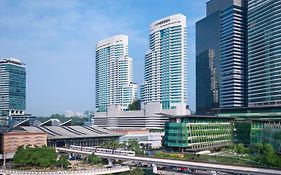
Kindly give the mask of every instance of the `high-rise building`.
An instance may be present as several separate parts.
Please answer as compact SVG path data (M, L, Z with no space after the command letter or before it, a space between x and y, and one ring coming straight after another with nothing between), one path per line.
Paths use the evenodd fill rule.
M247 81L246 77L247 73L247 19L247 0L210 0L207 4L207 16L196 24L196 106L196 110L198 114L210 113L213 108L230 108L243 107L246 105Z
M132 59L128 55L128 36L122 35L118 35L99 41L96 46L96 108L97 112L107 112L109 107L118 107L122 110L126 110L129 104L133 102L136 98L137 92L137 85L132 82Z
M157 112L177 114L186 114L187 98L187 42L186 19L185 15L177 14L153 22L150 27L149 44L149 49L145 56L145 81L141 88L141 96L142 106L148 110L153 109Z
M0 60L0 116L5 116L20 115L24 114L24 110L26 109L26 79L25 64L24 64L19 60L12 58L5 58Z
M281 74L281 43L280 45L281 37L281 21L280 23L281 13L280 9L281 5L281 0L249 0L248 5L248 107L275 106L281 106L281 80L280 82Z

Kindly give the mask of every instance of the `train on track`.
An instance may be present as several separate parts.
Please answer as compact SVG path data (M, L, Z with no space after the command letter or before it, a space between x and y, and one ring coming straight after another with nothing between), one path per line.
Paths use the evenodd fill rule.
M135 156L135 152L133 151L129 151L121 149L110 149L94 147L85 147L73 145L70 145L69 148L75 150L91 152L96 153L113 154L118 155L131 156Z

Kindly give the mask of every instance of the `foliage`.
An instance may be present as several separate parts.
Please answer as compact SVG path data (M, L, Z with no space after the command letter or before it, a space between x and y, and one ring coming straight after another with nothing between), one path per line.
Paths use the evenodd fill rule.
M143 155L144 153L139 144L139 141L136 139L129 139L127 144L128 150L130 150L135 152L135 154L139 155Z
M250 148L249 152L252 154L257 155L261 155L263 152L263 144L257 143L259 144L252 145Z
M121 173L119 174L121 175L144 175L144 171L141 169L137 168L130 171Z
M42 167L49 167L55 164L56 160L56 154L54 149L45 146L41 147L35 147L33 148L29 146L20 146L17 150L15 155L14 158L14 163L21 166L29 165L33 166Z
M113 149L122 148L126 150L136 151L134 152L138 155L143 155L144 153L139 144L139 141L136 139L129 139L128 142L119 143L115 141L110 141L104 142L101 146L101 147L109 149Z
M141 108L141 104L139 99L136 100L132 102L134 103L129 104L128 106L128 110L140 110Z
M102 162L102 158L101 157L96 155L94 153L90 155L87 157L87 163L91 164L92 165L101 164Z
M53 167L59 164L60 166L67 167L69 163L67 159L68 158L63 157L57 161L56 162L57 156L57 155L54 149L50 147L45 146L39 147L24 146L20 146L17 150L14 157L14 164L21 167L24 166L31 166L44 168L49 167Z
M109 140L111 141L107 141L102 144L101 145L102 148L113 149L115 149L123 147L123 145L115 141Z
M244 145L245 144L238 144L236 145L235 146L235 151L239 154L245 154L249 151L248 150Z
M66 168L70 165L70 161L69 163L68 159L66 155L60 155L60 156L56 163L58 167L65 168Z
M159 152L161 151L157 152L154 154L155 157L160 158L164 158L177 159L181 159L183 156L180 154L175 154L164 152Z
M264 144L263 147L263 153L261 157L262 162L265 164L273 166L277 166L281 167L281 165L278 165L278 159L277 155L274 150L273 146L269 144Z

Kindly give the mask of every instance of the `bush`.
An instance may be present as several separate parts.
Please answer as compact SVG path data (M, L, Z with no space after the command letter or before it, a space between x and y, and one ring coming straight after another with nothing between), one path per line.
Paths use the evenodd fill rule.
M87 157L87 161L86 162L92 165L101 164L102 162L102 158L101 157L96 155L94 153L92 154Z

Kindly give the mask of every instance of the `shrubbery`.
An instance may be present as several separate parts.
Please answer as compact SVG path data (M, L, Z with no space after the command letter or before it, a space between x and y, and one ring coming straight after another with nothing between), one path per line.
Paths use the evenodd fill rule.
M23 146L19 146L17 150L13 159L15 165L20 166L18 167L31 166L45 168L58 166L66 168L69 164L69 162L66 156L60 156L59 158L54 149L46 146L39 147Z

